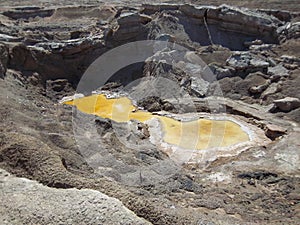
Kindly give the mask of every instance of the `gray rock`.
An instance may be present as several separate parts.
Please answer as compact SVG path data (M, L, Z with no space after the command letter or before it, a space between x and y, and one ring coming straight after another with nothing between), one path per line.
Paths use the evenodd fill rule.
M234 68L239 76L244 77L248 75L249 73L253 73L259 71L264 73L266 72L269 65L269 62L263 58L253 54L249 52L244 52L236 51L238 52L233 52L232 56L228 58L226 62L228 66L230 66Z
M191 77L191 89L194 94L198 97L204 97L206 94L208 90L210 84L209 82L204 80L204 79L197 77Z
M205 11L209 10L207 14L208 19L212 19L219 20L224 25L230 23L236 25L231 27L237 29L242 29L246 32L254 32L254 28L258 28L267 30L271 30L275 28L280 22L277 18L269 16L269 15L252 10L243 10L236 7L230 6L224 4L218 7L204 6L188 5L184 5L180 6L180 10L187 15L197 18L203 18L205 14ZM247 30L243 29L246 24L247 26Z
M287 55L283 55L280 57L283 62L285 63L292 64L300 65L300 59L298 57L294 56Z
M274 66L276 67L268 67L268 74L272 76L278 75L282 77L283 76L288 76L289 74L289 70L284 67L283 65L279 64L279 65Z
M83 51L87 49L93 48L102 43L103 39L102 41L103 36L101 35L95 36L97 35L93 36L87 37L77 39L67 40L59 42L58 41L54 42L44 42L38 43L33 47L37 47L37 51L40 48L50 51L54 53L59 53L63 55L71 55L82 52Z
M288 23L283 26L278 28L277 31L277 32L282 34L286 39L296 39L300 37L300 22L291 22L289 23Z
M224 79L222 78L228 77L232 77L234 76L234 72L235 72L234 68L230 67L223 66L223 67L217 65L213 63L209 65L209 67L211 70L216 76L217 80Z
M296 23L292 23L290 27L288 29L287 34L287 38L290 39L296 39L300 37L300 22L294 22Z
M173 35L167 34L159 34L156 38L156 40L163 41L167 41L174 42L175 41L175 37Z
M85 70L95 58L96 55L99 55L105 51L104 41L102 35L96 35L94 36L77 39L61 41L55 40L56 41L40 42L33 46L27 46L23 44L18 44L13 46L10 51L10 68L13 69L23 71L36 71L41 75L43 82L49 79L67 78L71 80L81 77Z
M268 51L272 49L273 45L271 44L264 44L260 45L252 45L248 48L251 50L255 52L266 51Z
M22 38L9 35L5 34L0 34L0 41L9 42L18 42L22 40Z
M273 67L277 65L276 61L272 58L269 58L267 59L271 67Z
M67 79L59 79L52 81L53 80L48 80L46 83L46 89L50 89L54 91L59 92L63 91L64 88L69 84Z
M148 110L150 112L160 111L161 109L161 107L159 103L157 102L152 103L149 107Z
M230 48L231 49L240 50L245 49L244 42L258 39L262 40L265 43L275 43L278 39L276 31L278 27L282 22L275 17L259 12L255 10L243 9L226 5L217 6L200 6L189 4L143 4L144 10L141 12L148 14L162 13L174 16L180 15L181 24L185 26L184 33L187 33L191 40L199 43L202 45L208 45L212 43L219 44ZM207 29L204 23L204 18L206 18L210 33L212 38L208 41ZM181 31L176 33L178 36L183 34ZM169 28L175 26L173 25L167 24ZM249 40L249 34L252 38ZM170 10L172 13L168 14Z
M212 6L200 6L189 4L167 4L163 3L161 4L142 4L143 12L149 14L154 14L155 12L159 12L171 10L174 11L176 10L191 18L192 21L199 20L203 21L205 14L209 20L213 20L218 21L220 25L224 28L230 26L230 30L239 31L243 30L244 33L258 34L259 32L268 30L269 31L276 31L277 25L281 23L277 18L255 10L243 10L236 7L230 6L224 4L218 7ZM245 26L248 28L245 30Z
M254 67L255 68L261 68L263 69L267 67L268 65L269 67L269 63L266 61L258 57L252 57L250 61L250 65Z
M88 6L79 4L77 5L70 5L66 7L61 7L56 9L54 15L52 16L56 18L71 19L77 18L79 17L96 18L100 20L106 21L111 19L116 15L117 11L116 7L112 5L103 4L101 5L90 5ZM76 14L73 14L75 10Z
M253 45L261 45L264 43L260 40L257 39L253 41L248 41L244 42L244 45L247 47L249 47Z
M274 99L274 104L275 108L279 110L284 112L288 112L295 109L300 107L300 100L298 98L290 97L286 97L286 98L275 100Z
M39 74L35 72L35 73L32 74L32 75L27 78L27 81L31 84L35 86L42 83L41 82L40 76Z
M77 190L79 189L60 189L50 188L36 182L23 178L17 178L12 176L5 171L0 169L1 190L0 195L1 200L0 207L0 220L1 224L88 224L151 224L141 218L137 217L133 212L128 209L118 200L107 196L98 191L87 189Z

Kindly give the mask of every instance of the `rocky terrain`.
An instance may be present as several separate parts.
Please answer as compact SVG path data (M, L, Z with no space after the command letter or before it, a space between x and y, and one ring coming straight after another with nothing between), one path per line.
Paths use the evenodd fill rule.
M0 14L0 124L0 197L0 224L275 224L300 224L300 90L300 8L296 0L278 1L228 1L227 6L221 1L140 1L52 1L11 1L1 1ZM158 115L171 115L179 120L190 115L200 118L205 115L229 116L245 124L264 141L254 140L244 148L233 146L229 154L216 151L214 157L205 157L189 161L184 154L168 154L153 144L147 125L135 121L120 123L83 113L69 105L61 104L61 99L90 94L94 91L108 93L114 96L126 93L133 99L137 106ZM105 62L97 60L117 49L119 53ZM136 42L136 48L126 52L126 44ZM96 75L114 72L106 80ZM131 55L138 56L138 61L128 64L123 63L135 58ZM138 48L146 40L150 41L148 47ZM96 68L90 65L95 61L102 65ZM164 90L158 96L156 90Z

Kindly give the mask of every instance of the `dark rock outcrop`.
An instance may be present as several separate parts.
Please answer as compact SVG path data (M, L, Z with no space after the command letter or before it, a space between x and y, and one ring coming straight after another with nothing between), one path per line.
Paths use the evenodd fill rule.
M9 61L8 47L5 45L0 43L0 78L3 78L5 75L7 69L8 59Z
M79 80L82 75L91 62L103 53L104 53L106 49L104 45L103 40L99 37L96 36L91 38L85 38L60 42L56 43L56 42L39 43L34 46L27 46L20 44L13 47L10 52L10 56L9 67L15 69L23 71L37 71L42 77L42 81L44 82L49 79L67 78L70 82L75 83Z
M3 12L3 16L4 15L12 19L16 19L14 20L21 19L26 19L38 17L42 18L44 17L48 17L52 16L55 11L55 9L45 9L38 7L19 7L12 10Z
M151 17L137 12L123 12L117 19L118 28L114 31L112 37L114 42L116 42L116 45L120 45L120 44L129 42L134 41L142 40L147 38L147 30L145 26L147 23L151 21Z
M56 80L47 80L46 83L46 96L54 100L59 100L63 97L67 95L71 95L69 94L72 93L73 89L71 85L68 81L67 79L58 79Z
M168 111L175 112L175 107L169 102L165 100L163 100L159 97L155 96L150 96L145 98L144 98L138 101L137 105L150 112L154 112L163 110Z

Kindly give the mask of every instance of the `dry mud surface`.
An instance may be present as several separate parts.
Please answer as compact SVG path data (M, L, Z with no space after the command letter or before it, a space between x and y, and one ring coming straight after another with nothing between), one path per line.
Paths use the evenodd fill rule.
M123 1L0 1L0 8L0 224L199 224L300 224L300 42L299 5L297 0L277 1L226 1L226 5L221 5L223 1L160 1ZM157 115L168 115L182 121L185 117L202 118L208 115L233 118L248 127L258 137L246 146L233 146L225 153L217 149L193 157L182 150L162 144L158 146L152 141L161 131L154 122L148 125L135 121L119 123L84 113L60 102L63 97L81 94L80 87L81 78L92 62L104 53L124 44L143 40L166 40L189 49L179 61L152 60L166 55L174 58L178 52L168 48L160 49L142 62L118 70L100 90L96 83L90 86L87 95L96 89L117 96L130 93L125 87L138 78L146 78L130 94L136 105ZM175 95L168 96L175 91L164 87L165 96L151 96L152 78L165 78L176 84ZM200 57L211 72L206 73L197 61ZM178 104L176 97L181 91L187 94ZM220 88L222 95L216 94L216 88ZM201 71L201 76L196 77L196 71ZM140 146L134 149L128 143ZM145 97L139 93L151 93Z

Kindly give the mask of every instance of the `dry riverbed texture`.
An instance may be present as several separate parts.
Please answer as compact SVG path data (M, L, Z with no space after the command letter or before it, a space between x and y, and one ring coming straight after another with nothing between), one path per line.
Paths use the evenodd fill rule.
M0 6L0 195L0 224L208 224L300 224L300 52L300 10L298 1L289 0L285 1L225 1L198 1L64 1L1 1ZM101 86L91 78L90 90L80 89L84 73L98 57L124 44L143 40L167 41L169 45L165 48L158 47L141 62L127 66L115 72L106 83ZM156 87L162 87L164 95L155 93ZM124 59L133 52L123 52ZM174 48L175 44L182 47L185 51ZM106 65L114 65L116 60L111 60ZM136 85L132 85L136 79L141 79ZM169 81L173 85L164 87Z

